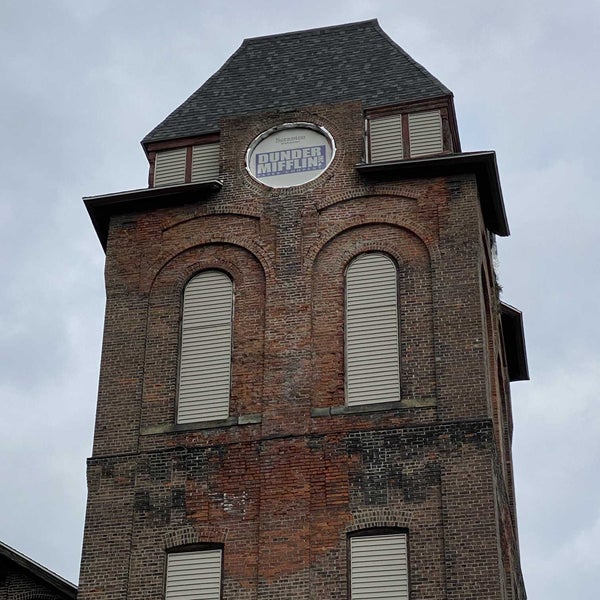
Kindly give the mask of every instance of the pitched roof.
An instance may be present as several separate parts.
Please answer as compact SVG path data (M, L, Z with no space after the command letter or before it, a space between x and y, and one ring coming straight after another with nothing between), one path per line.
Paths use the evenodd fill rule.
M0 561L7 561L23 569L33 577L49 586L49 587L58 597L72 600L76 599L78 587L14 549L0 541Z
M289 108L321 103L361 100L367 108L451 95L450 91L387 36L375 19L362 22L248 39L211 78L143 139L144 143L196 136L218 131L220 117L272 109Z

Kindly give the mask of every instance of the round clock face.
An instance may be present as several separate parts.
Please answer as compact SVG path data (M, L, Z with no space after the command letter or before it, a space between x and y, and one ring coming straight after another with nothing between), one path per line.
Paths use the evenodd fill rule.
M335 146L333 138L324 128L308 123L290 123L270 129L258 136L249 147L246 154L246 168L254 179L270 187L277 188L284 188L301 185L316 179L328 168L335 154Z

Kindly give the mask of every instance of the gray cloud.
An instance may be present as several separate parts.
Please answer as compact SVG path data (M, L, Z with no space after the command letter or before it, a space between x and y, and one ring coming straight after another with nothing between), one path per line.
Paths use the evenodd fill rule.
M376 17L390 36L454 91L464 150L496 149L512 236L499 242L500 274L505 300L523 309L533 382L513 385L516 478L523 565L530 598L593 600L600 585L599 404L594 400L600 373L599 324L595 299L599 296L597 233L600 223L598 154L600 87L598 80L600 5L590 0L571 5L554 1L460 2L306 2L301 12L275 2L137 2L58 0L52 3L5 2L0 9L0 66L3 85L0 156L0 426L3 459L0 463L0 538L71 580L77 579L85 500L85 458L90 452L103 314L103 254L79 198L83 196L146 186L147 163L138 141L215 71L247 37Z

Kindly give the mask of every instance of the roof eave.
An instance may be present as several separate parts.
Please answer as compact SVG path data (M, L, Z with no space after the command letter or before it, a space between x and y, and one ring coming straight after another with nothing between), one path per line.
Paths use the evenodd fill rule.
M46 568L19 552L4 543L0 542L0 556L3 556L31 574L65 595L75 600L77 595L77 586Z
M219 179L206 182L182 184L178 185L140 189L118 192L111 194L87 197L82 198L89 214L96 232L104 250L106 250L110 219L114 215L138 211L201 200L222 187L222 183Z
M527 359L522 312L505 303L501 303L500 308L502 327L502 334L506 356L510 381L518 381L529 380L529 375Z
M500 236L508 236L510 232L506 215L498 171L495 152L491 151L462 153L381 163L361 163L355 166L359 172L369 176L390 176L403 179L437 176L444 176L471 173L475 174L478 186L481 208L485 225L492 232Z

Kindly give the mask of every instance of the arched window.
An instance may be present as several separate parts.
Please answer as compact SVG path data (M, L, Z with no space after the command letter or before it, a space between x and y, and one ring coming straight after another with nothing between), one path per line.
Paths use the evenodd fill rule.
M189 423L193 422L226 419L229 415L229 404L231 377L232 321L233 313L233 282L225 273L215 270L208 270L195 275L185 287L183 299L177 417L177 423Z
M350 541L350 580L351 600L408 600L409 592L407 534L403 532L391 532L387 533L365 532L367 534L351 536Z
M353 260L347 270L346 283L346 354L346 401L348 405L370 404L400 400L399 337L397 269L391 258L381 252L364 253Z

